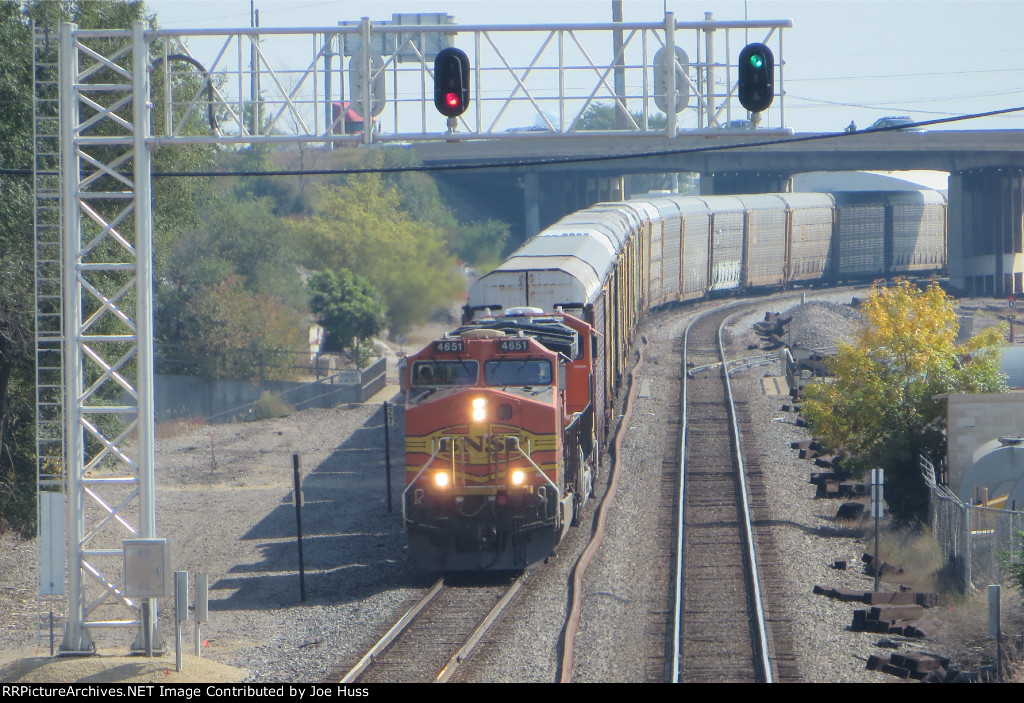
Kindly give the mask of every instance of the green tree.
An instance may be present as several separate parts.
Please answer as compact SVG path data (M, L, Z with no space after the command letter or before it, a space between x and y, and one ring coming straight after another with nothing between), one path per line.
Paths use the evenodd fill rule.
M389 329L392 334L407 330L413 324L428 317L439 308L451 305L464 286L454 258L448 250L444 231L404 210L399 192L385 184L378 174L349 177L346 186L322 186L316 212L309 220L293 223L293 230L305 257L302 263L312 270L338 270L345 268L367 279L381 294L387 307Z
M13 527L30 533L34 516L35 468L34 464L33 317L32 184L28 177L4 173L0 178L0 282L0 384L0 532ZM32 162L31 33L18 3L0 3L0 38L8 58L0 63L0 165L7 169L30 168Z
M301 330L301 315L273 297L247 291L239 277L231 276L215 285L204 287L187 301L185 309L192 323L181 330L180 344L185 353L177 356L178 373L218 378L273 380L287 380L295 377L300 358L296 353L305 351L305 340Z
M615 103L594 102L589 105L576 126L576 130L593 131L616 130L616 107ZM667 124L667 118L663 113L648 114L648 129L664 129ZM630 111L630 115L638 127L643 128L643 111ZM627 128L632 129L632 124L627 123Z
M236 199L244 201L266 199L272 204L274 214L278 216L290 216L305 213L307 208L300 182L304 176L253 176L242 176L233 189L233 194ZM274 162L274 154L266 144L254 144L237 152L226 152L222 160L229 163L231 168L245 172L254 172L278 170L283 166Z
M13 527L29 533L34 529L35 449L34 423L33 328L34 307L33 198L31 178L22 175L0 174L0 288L0 531ZM33 145L33 40L29 20L50 29L50 55L42 63L56 62L56 29L61 21L73 21L83 28L130 27L132 21L146 16L143 3L118 0L0 2L0 37L6 56L0 64L0 166L6 169L32 169ZM172 214L167 221L188 213L180 199L165 208L165 200L158 198L157 213ZM116 291L123 285L124 275L110 275L104 292ZM134 312L134 295L129 294L119 300L122 307ZM122 230L131 232L132 220L129 216L121 225ZM104 330L108 323L105 319L93 327L94 332ZM131 362L121 372L129 373ZM98 149L92 155L104 157ZM130 105L120 112L131 111Z
M998 348L1005 330L1000 327L989 328L962 345L956 345L958 326L954 302L934 283L923 290L904 280L890 287L876 286L862 308L866 320L852 344L841 343L829 366L835 382L814 383L805 388L803 410L816 436L829 448L845 452L850 458L845 465L860 473L875 466L886 470L886 500L898 522L922 518L927 507L927 494L918 465L921 455L940 456L944 451L945 401L938 395L955 392L1005 392Z
M462 261L475 267L482 273L490 270L501 263L503 251L510 234L510 224L492 219L461 225L456 236L452 238L450 245L452 252Z
M385 307L378 293L368 281L346 269L342 269L336 274L329 270L315 274L309 279L310 308L329 335L332 346L355 353L360 346L360 342L376 334L383 328L385 321Z
M595 102L590 105L581 117L576 129L584 131L616 130L616 103ZM630 193L646 193L651 191L671 189L675 183L681 181L685 182L687 177L677 174L630 174ZM664 129L667 124L667 116L661 112L648 115L647 128L651 130ZM643 112L631 110L630 115L638 127L643 128ZM626 128L633 129L632 124L627 123Z
M191 359L206 354L223 354L228 349L220 338L222 326L216 322L229 312L222 307L237 299L242 305L236 314L243 317L252 314L248 302L240 297L226 296L228 290L241 289L254 300L278 312L274 316L258 315L247 321L247 329L258 335L261 324L267 327L261 334L279 346L294 335L276 328L282 314L295 321L295 333L299 331L299 321L306 310L305 295L288 238L288 230L272 212L272 203L267 199L245 202L218 198L202 210L203 228L181 234L173 243L162 267L157 289L156 340L159 345L158 370L167 373L189 373L236 378L248 376L238 369L255 363L250 355L236 362ZM202 312L212 312L214 319L201 319ZM296 343L288 349L296 351L304 346Z

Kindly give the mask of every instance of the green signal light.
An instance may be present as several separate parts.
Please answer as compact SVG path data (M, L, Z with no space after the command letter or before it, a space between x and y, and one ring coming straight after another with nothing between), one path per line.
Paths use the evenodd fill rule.
M757 69L763 68L764 62L764 57L759 54L755 54L750 57L749 61L751 66Z

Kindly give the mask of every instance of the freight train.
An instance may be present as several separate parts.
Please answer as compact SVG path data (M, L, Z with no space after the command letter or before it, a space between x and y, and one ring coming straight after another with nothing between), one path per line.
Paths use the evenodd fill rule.
M723 196L678 196L599 204L566 217L539 233L471 287L461 326L405 360L400 381L406 396L406 487L401 501L411 560L424 568L441 571L519 569L546 559L585 506L599 471L601 449L611 425L613 395L625 370L638 321L655 306L733 293L943 272L946 261L946 196L936 191L799 193Z

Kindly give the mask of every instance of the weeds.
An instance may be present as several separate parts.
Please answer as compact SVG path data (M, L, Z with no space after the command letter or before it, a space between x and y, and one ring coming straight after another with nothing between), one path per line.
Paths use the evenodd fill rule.
M272 394L268 391L264 391L259 399L253 406L251 415L251 419L255 421L284 417L292 413L293 409L277 395Z

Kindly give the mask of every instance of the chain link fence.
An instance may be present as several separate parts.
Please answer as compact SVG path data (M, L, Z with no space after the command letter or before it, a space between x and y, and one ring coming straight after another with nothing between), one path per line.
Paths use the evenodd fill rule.
M930 491L929 523L944 555L945 566L954 582L965 592L979 585L1003 583L1003 567L1008 559L1020 559L1024 543L1024 511L999 509L970 505L963 502L947 487L936 480L936 471L933 463L926 458L922 458L921 467Z

